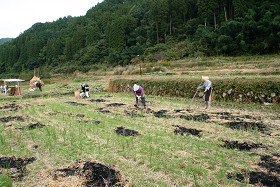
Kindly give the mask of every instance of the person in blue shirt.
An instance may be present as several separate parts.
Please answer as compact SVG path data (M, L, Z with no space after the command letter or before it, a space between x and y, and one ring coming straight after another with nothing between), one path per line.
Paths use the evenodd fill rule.
M208 108L210 108L211 101L212 87L212 82L208 79L210 78L206 76L202 76L202 81L203 79L204 83L203 85L198 87L197 89L200 90L200 89L204 89L205 95L206 110Z

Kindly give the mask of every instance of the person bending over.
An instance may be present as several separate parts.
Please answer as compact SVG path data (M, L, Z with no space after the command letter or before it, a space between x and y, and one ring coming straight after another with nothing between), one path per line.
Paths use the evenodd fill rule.
M136 84L134 84L133 88L133 92L136 98L136 104L133 106L138 107L139 103L138 104L140 98L141 100L141 101L144 107L146 106L145 101L144 91L142 87Z

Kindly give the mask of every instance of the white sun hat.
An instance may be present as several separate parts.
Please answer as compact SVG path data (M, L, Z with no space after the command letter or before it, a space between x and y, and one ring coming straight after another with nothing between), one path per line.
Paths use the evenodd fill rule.
M207 76L202 76L202 80L205 81L209 79L209 77Z
M133 89L135 92L139 90L139 85L134 84Z

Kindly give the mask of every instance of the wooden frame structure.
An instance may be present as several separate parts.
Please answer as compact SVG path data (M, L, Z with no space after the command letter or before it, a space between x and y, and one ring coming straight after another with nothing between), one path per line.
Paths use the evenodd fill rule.
M19 95L21 95L20 82L22 82L26 80L18 79L0 79L0 81L3 81L5 86L6 84L6 82L17 82L18 87L17 88L15 87L13 88L17 89L18 96ZM7 94L6 91L5 94Z

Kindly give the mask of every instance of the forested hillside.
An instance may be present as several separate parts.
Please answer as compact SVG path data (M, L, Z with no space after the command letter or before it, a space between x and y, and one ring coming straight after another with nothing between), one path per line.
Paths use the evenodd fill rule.
M279 53L280 47L280 5L279 0L106 0L88 10L85 16L77 17L65 17L53 22L35 24L15 39L0 46L0 74L13 74L17 76L21 76L36 67L40 67L42 73L46 76L50 73L72 73L77 70L85 72L97 69L112 66L129 64L139 54L144 61L173 60L181 59L190 56L204 56L227 55L231 56L275 53Z

